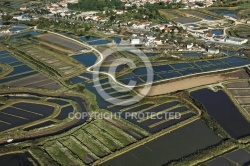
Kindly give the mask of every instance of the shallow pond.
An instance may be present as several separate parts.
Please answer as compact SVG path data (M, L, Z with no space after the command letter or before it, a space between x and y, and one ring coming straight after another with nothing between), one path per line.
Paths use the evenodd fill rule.
M118 45L121 41L121 38L115 37L111 37L112 41L113 39Z
M215 35L223 35L224 31L223 33L223 30L219 29L213 29L215 30L211 30L211 33Z
M91 36L83 36L85 37L81 37L80 40L85 42L89 42L97 40L100 40L102 38Z
M36 36L40 34L39 32L35 31L29 31L31 32L27 32L19 34L13 35L10 37L10 41L14 40L14 39L26 36Z
M250 124L242 115L226 93L220 89L217 93L209 89L202 89L192 92L190 94L193 99L202 104L205 110L212 118L216 120L221 127L232 137L236 139L237 139L250 134Z
M237 13L241 10L240 9L234 10L218 9L212 9L214 10L209 10L212 12L218 14L222 16L227 16L235 18L239 18L238 17Z
M20 31L26 29L25 27L14 27L16 28L11 28L10 31L13 32Z
M89 45L102 45L110 43L110 41L103 39L101 40L99 40L88 42Z
M87 53L85 54L75 55L71 57L83 64L88 67L94 65L97 59L98 58L94 55L96 54L91 53Z
M199 52L190 52L186 53L183 53L182 56L187 57L199 57L203 55L203 53Z

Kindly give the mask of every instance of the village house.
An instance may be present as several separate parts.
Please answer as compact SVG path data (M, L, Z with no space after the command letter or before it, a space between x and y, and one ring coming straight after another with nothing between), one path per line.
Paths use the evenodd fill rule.
M23 10L27 10L27 6L22 6L21 5L20 10L25 11Z

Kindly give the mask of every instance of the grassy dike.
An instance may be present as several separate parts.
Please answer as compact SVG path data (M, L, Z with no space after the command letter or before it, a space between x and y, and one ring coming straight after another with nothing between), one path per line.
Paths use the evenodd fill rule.
M106 131L109 135L102 135L98 136L100 140L101 139L107 139L107 138L117 142L116 140L119 139L120 144L119 148L121 148L130 144L137 141L133 138L133 137L125 132L119 128L115 126L111 126L106 122L102 120L98 120L90 119L89 121L64 133L54 136L50 136L45 138L41 138L36 140L28 141L23 142L18 145L11 144L9 147L18 148L23 145L21 144L26 144L26 145L24 149L28 149L31 150L31 154L41 162L42 162L45 166L47 162L48 161L52 160L51 156L49 156L45 155L44 157L40 156L44 151L48 145L48 142L54 142L53 145L57 146L62 145L59 143L55 143L59 140L61 140L67 138L71 135L77 135L77 133L82 133L81 131L86 129L90 127L89 132L91 132L99 128L104 131L104 128L100 128L104 126L109 127ZM87 109L91 112L109 112L105 110L99 110L98 106L95 100L95 95L85 89L83 92L65 91L63 93L68 94L74 94L77 96L82 96L82 94L85 94L86 100ZM121 124L130 128L144 135L148 135L149 134L138 127L124 120L119 120ZM28 88L15 88L14 91L23 91ZM46 92L46 89L43 93L44 94L51 93L51 91ZM91 139L86 139L90 142L94 140ZM51 152L54 150L52 149L46 149ZM91 149L87 150L91 153L93 153ZM12 92L13 90L14 89L10 90L7 90ZM32 91L37 92L37 89ZM87 134L81 134L83 136ZM102 149L100 146L98 149ZM60 90L61 92L59 93L62 93L62 90ZM99 152L94 151L96 152L94 154ZM91 128L92 125L92 130ZM56 161L58 160L57 158Z

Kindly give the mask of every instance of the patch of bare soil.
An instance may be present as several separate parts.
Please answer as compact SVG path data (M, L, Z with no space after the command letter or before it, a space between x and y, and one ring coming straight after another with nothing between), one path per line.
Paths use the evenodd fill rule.
M244 70L239 70L237 71L231 72L223 74L214 74L202 76L192 77L174 81L167 82L160 84L152 86L147 96L153 96L165 94L174 92L193 88L206 85L213 84L221 82L228 80L239 79L243 77L245 78L246 76L249 77L248 75L245 75ZM140 91L141 89L137 90Z

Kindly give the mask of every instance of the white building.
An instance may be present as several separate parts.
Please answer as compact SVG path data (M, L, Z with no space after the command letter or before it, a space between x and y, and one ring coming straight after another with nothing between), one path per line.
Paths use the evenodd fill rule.
M133 24L132 27L138 29L145 29L146 28L146 24Z
M154 43L158 45L162 45L162 43L163 45L162 40L158 39L156 39L155 38Z
M219 49L215 48L208 48L208 53L213 54L218 54L219 53Z
M215 36L214 39L216 41L225 41L226 36Z
M246 39L239 38L233 37L229 37L225 39L225 42L233 44L241 45L242 44L247 43L248 40Z
M131 39L131 44L133 45L137 45L141 44L140 39Z
M187 44L187 49L191 49L193 47L193 43L189 44Z
M13 16L13 19L24 21L30 21L31 20L31 16L26 15L23 15L19 16Z
M21 10L23 11L27 9L27 7L25 6L21 6L20 9Z
M0 31L0 33L9 34L10 33L9 28L8 30L4 30Z
M153 42L154 41L156 37L150 36L148 36L146 37L149 42Z
M65 0L66 3L78 3L78 0Z

